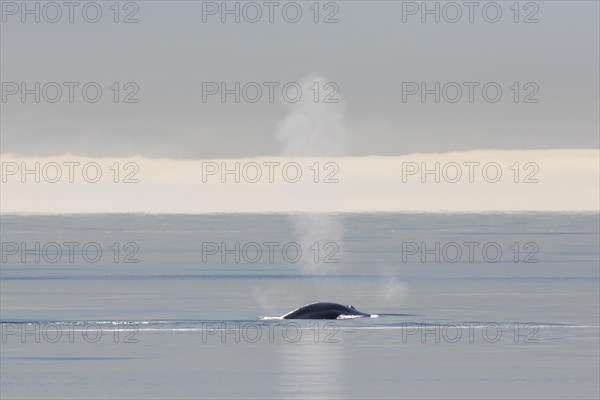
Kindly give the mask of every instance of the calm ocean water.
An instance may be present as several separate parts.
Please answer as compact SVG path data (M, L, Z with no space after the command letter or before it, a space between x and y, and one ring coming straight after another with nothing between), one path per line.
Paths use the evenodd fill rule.
M242 215L154 215L2 216L1 313L1 398L12 398L599 398L600 219L598 214L458 214ZM372 314L412 314L328 321L260 320L258 316L277 316L315 300L339 302Z

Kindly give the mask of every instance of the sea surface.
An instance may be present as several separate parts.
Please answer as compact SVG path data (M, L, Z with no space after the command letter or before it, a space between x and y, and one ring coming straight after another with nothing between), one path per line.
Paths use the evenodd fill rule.
M1 220L2 261L0 273L2 342L0 356L0 398L170 398L544 398L599 398L600 354L599 346L600 224L599 214L388 214L272 215L245 214L215 215L2 215ZM305 304L320 301L338 302L381 317L322 321L259 319L280 316Z

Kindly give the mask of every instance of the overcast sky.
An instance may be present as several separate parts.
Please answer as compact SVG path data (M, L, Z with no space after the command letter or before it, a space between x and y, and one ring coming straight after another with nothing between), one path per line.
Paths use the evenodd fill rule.
M420 14L403 16L403 2L338 2L337 23L313 23L312 2L300 3L304 14L297 24L284 21L279 7L274 13L275 22L269 23L265 14L259 22L221 23L219 15L209 15L203 23L202 2L138 2L137 24L114 23L110 2L102 2L103 16L97 24L86 23L76 9L74 23L68 23L66 14L58 23L22 21L5 8L1 28L1 78L3 85L1 152L28 155L134 156L195 159L279 155L286 147L275 137L289 110L279 94L271 104L265 92L258 103L234 102L232 95L222 104L216 94L203 103L203 82L225 82L232 87L235 82L298 82L316 74L338 85L340 103L327 106L341 117L347 135L344 155L399 155L417 152L440 152L487 148L504 149L598 148L599 67L598 1L535 2L539 9L522 5L516 24L512 2L499 2L503 13L499 23L487 23L478 7L470 24L466 14L456 23L420 22ZM6 94L6 83L81 82L98 82L104 93L97 104L83 101L79 85L72 105L67 99L65 86L62 101L34 103L32 94L22 103L19 95ZM403 82L458 83L463 87L463 98L456 103L434 102L431 94L423 104L418 94L403 99ZM113 103L112 82L136 82L138 104ZM494 81L504 90L497 104L482 99L481 86ZM465 82L478 82L473 103L469 103ZM322 3L319 19L337 10ZM530 13L539 23L521 23ZM514 81L519 83L518 103L514 99ZM527 94L538 103L523 103ZM121 87L120 98L133 89ZM121 10L120 19L134 9Z

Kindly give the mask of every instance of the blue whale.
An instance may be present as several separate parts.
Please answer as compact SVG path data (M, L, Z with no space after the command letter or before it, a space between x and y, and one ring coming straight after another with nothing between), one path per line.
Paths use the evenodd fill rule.
M337 319L342 316L370 317L371 315L357 310L353 306L349 305L348 306L335 303L325 302L318 302L303 306L284 315L280 318L287 319Z

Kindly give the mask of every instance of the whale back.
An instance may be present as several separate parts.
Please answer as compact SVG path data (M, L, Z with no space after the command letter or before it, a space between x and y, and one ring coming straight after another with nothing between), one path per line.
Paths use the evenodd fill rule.
M352 306L347 306L335 303L323 302L319 302L306 305L290 312L290 313L284 315L282 319L336 319L341 315L347 315L366 316L370 315L358 311Z

